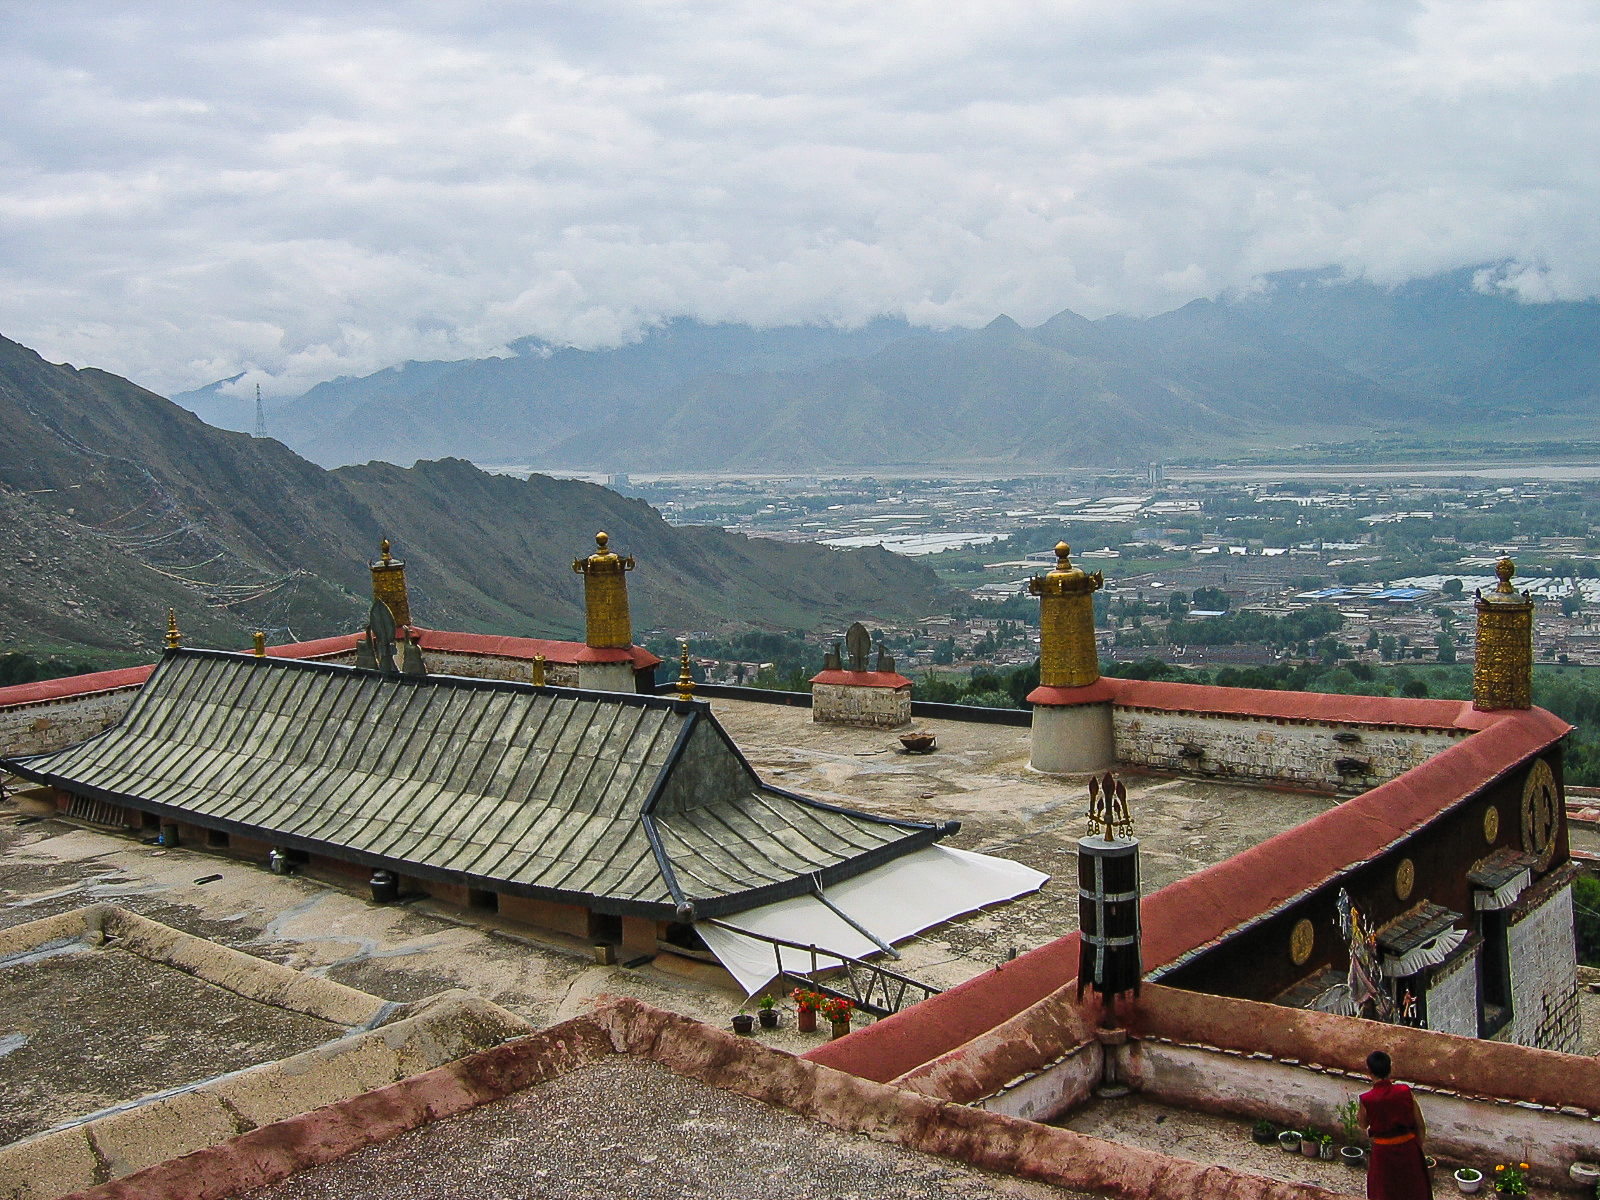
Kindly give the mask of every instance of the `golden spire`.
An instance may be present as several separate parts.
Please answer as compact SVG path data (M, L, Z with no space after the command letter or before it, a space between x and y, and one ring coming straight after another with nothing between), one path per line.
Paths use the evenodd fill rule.
M625 573L635 568L633 557L620 557L609 548L609 534L601 532L596 534L597 551L588 558L574 560L573 570L585 577L586 643L590 648L603 649L627 648L634 644Z
M677 699L684 701L692 700L695 687L690 666L689 647L688 641L684 639L681 643L680 666L680 674L677 684Z
M1497 586L1490 592L1477 591L1475 602L1477 622L1473 677L1473 707L1481 712L1530 708L1533 659L1532 639L1534 600L1527 592L1517 593L1511 582L1516 572L1515 564L1505 556L1496 565Z
M382 602L389 609L397 629L410 627L411 620L405 574L405 561L391 557L391 542L385 537L380 544L380 558L370 563L374 599Z
M540 653L535 655L532 664L532 682L534 686L541 687L546 686L546 656Z
M255 656L263 659L266 655L266 636L264 631L258 630L253 634L253 640L254 646L253 651Z
M182 638L179 628L175 609L169 607L168 622L168 627L166 635L166 647L170 650L177 650L181 645Z
M1091 575L1072 565L1069 558L1070 548L1063 540L1055 548L1057 559L1055 566L1046 576L1030 578L1028 591L1041 600L1040 681L1042 686L1061 688L1083 687L1096 682L1100 676L1094 630L1093 593L1104 585L1100 571Z

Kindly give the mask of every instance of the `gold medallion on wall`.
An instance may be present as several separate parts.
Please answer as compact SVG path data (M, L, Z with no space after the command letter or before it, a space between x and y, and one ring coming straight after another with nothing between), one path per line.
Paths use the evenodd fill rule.
M1492 804L1486 807L1483 816L1483 832L1485 841L1492 846L1498 839L1500 828L1500 813L1498 807Z
M1550 765L1541 757L1534 764L1527 777L1523 791L1521 810L1521 838L1523 851L1536 858L1535 869L1542 871L1548 868L1554 856L1560 815L1559 808L1560 801Z
M1415 886L1415 866L1413 861L1408 858L1402 860L1397 867L1394 880L1394 888L1397 899L1403 902L1409 900Z
M1290 943L1291 959L1295 966L1304 966L1311 956L1315 942L1314 924L1308 919L1302 917L1293 928Z

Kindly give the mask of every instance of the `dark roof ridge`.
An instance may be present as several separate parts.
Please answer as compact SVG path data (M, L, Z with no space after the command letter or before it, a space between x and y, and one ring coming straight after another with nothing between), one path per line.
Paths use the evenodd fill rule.
M528 694L549 694L654 709L674 709L685 702L672 697L639 693L615 692L509 680L503 680L435 673L423 675L391 674L346 664L270 655L257 656L250 652L181 647L164 651L162 661L175 657L198 657L251 662L265 669L306 671L333 674L352 674L357 672L384 679L402 686L421 687L437 686L482 691L495 691ZM708 716L710 711L708 701L687 701Z

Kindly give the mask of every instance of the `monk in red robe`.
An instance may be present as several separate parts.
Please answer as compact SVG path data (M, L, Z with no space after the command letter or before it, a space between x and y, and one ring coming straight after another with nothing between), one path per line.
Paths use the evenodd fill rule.
M1375 1051L1367 1058L1367 1067L1374 1081L1373 1088L1360 1096L1358 1119L1359 1126L1369 1133L1372 1143L1367 1172L1367 1195L1370 1200L1431 1200L1432 1192L1423 1146L1426 1130L1423 1118L1408 1086L1390 1081L1391 1059L1385 1052Z

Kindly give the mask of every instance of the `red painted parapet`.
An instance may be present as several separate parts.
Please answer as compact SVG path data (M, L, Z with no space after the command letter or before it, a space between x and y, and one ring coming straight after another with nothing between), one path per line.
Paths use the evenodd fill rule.
M1245 851L1153 893L1142 901L1143 959L1147 973L1227 936L1378 854L1566 735L1571 726L1542 709L1494 714L1495 722L1404 774ZM1074 934L1038 948L943 993L805 1055L807 1059L879 1081L893 1080L997 1027L1077 977L1078 937Z
M683 1075L845 1130L987 1170L1132 1200L1191 1200L1220 1196L1230 1200L1333 1200L1333 1192L1199 1164L1023 1120L946 1103L822 1067L628 998L606 1004L593 1013L396 1083L75 1194L72 1200L226 1200L428 1124L578 1069L613 1052L640 1055Z

